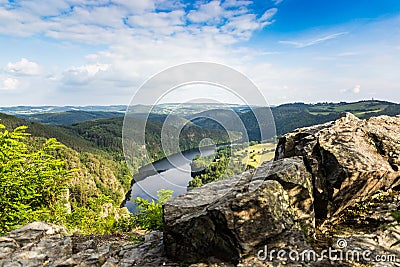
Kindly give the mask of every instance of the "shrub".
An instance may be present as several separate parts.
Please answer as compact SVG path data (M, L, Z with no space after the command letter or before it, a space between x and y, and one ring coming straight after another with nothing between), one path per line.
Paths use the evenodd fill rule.
M40 148L35 151L29 151L26 145L23 141L30 135L24 131L28 127L22 126L17 128L11 132L7 131L4 125L0 124L0 235L26 223L40 219L53 212L56 208L57 204L60 200L61 192L66 189L66 184L70 176L70 172L65 169L65 160L57 159L51 154L64 146L53 139L47 140Z
M110 234L118 232L128 232L134 228L135 228L134 216L123 209L113 206L111 198L100 193L99 195L88 199L88 204L85 206L72 205L72 211L68 214L64 208L60 206L60 209L48 220L57 224L62 224L66 226L69 231L78 234L83 235L96 234L100 235L105 234Z
M168 200L172 197L173 190L160 190L156 192L158 196L158 200L156 203L153 199L151 202L145 199L138 197L133 200L137 205L138 212L135 217L135 221L137 226L143 229L148 230L159 230L163 227L162 212L162 205Z

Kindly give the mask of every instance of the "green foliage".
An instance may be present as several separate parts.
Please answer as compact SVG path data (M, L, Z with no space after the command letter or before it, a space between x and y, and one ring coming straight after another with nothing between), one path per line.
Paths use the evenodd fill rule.
M158 196L158 200L156 203L153 199L151 202L145 199L138 197L132 201L137 204L138 213L135 216L136 225L143 229L148 230L159 230L163 227L162 205L168 200L172 197L173 190L160 190L156 192Z
M194 177L189 183L189 187L198 187L208 183L226 178L231 177L244 171L246 166L244 166L240 157L231 158L233 152L241 149L248 144L244 144L233 147L227 146L218 149L215 155L211 155L203 157L196 157L192 162L192 176L194 173Z
M22 141L30 135L25 132L27 127L21 126L10 132L6 130L4 125L0 124L0 234L8 231L28 222L36 220L53 211L60 199L61 192L66 189L66 184L70 176L70 172L65 169L65 160L57 159L51 153L63 147L63 145L59 143L54 139L49 139L36 151L28 151L26 144Z
M43 125L38 123L28 122L23 119L17 118L17 117L0 113L0 119L1 123L5 125L9 129L14 129L20 126L28 126L27 132L31 134L32 137L41 137L47 139L52 138L56 138L60 142L65 145L79 152L87 152L99 154L102 152L90 142L78 135L68 129L56 126Z
M59 205L52 215L46 220L58 224L65 225L69 231L83 235L96 234L102 235L103 234L109 234L119 232L128 232L135 227L134 216L125 209L116 208L112 204L112 200L105 195L99 194L98 196L88 199L88 200L85 206L79 205L73 203L71 213L66 210L65 206Z
M54 137L66 146L54 153L56 158L64 159L68 170L73 169L77 169L68 185L69 186L72 200L75 199L83 205L87 198L94 197L100 193L111 197L114 203L120 203L130 187L132 176L125 162L122 152L118 152L103 148L91 140L86 140L72 129L69 129L56 126L43 125L36 123L31 123L22 119L0 113L0 121L6 125L8 129L12 129L28 123L29 127L26 131L32 135L22 141L27 145L28 150L33 151L38 150L46 139ZM108 129L102 122L97 122L99 126ZM138 159L137 169L140 166Z
M254 169L258 165L256 157L256 153L259 155L270 152L266 149L260 150L257 140L245 143L239 144L232 146L226 146L219 148L214 155L204 156L197 156L192 160L191 167L193 179L189 183L189 187L199 187L205 184L237 175L245 171L245 170ZM272 146L272 151L274 151L274 145L270 143L265 145ZM256 162L256 164L246 164L250 162Z
M114 196L118 188L108 188L102 181L95 179L98 183L89 187L86 176L113 176L112 172L106 171L115 167L107 165L102 158L90 153L78 153L59 143L54 139L32 138L26 131L27 127L23 126L17 128L11 132L7 131L4 126L0 124L0 234L4 233L32 221L45 221L66 226L69 231L84 234L103 234L124 231L130 231L134 227L134 217L125 209L114 207L113 203L119 203L121 195ZM97 187L109 192L108 196L100 193ZM65 192L70 192L68 200L65 196Z

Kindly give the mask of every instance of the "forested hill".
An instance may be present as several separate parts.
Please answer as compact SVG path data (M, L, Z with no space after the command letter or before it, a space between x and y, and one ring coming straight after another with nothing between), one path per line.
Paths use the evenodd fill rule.
M42 123L29 123L31 132L35 135L48 138L55 137L70 147L80 151L92 151L99 148L106 151L120 153L122 149L121 133L123 121L123 114L124 105L114 107L82 107L78 110L74 110L70 107L47 108L19 107L5 109L32 122L38 122ZM204 106L197 104L188 105L185 109L174 109L175 104L162 104L154 109L155 113L148 114L144 112L150 107L146 106L138 106L132 116L138 120L148 119L148 139L151 143L150 148L151 160L156 160L165 155L159 149L159 141L156 135L167 116L172 117L177 124L187 123L190 127L185 128L186 133L181 136L181 149L187 149L193 147L193 143L201 137L213 135L214 137L223 136L224 130L218 121L225 125L228 130L235 131L237 125L232 125L233 118L238 116L245 126L250 140L260 140L260 133L259 126L254 114L269 112L262 107L253 107L253 111L242 106L227 108L211 105L208 110L204 111ZM343 102L337 103L318 103L314 104L296 103L285 104L271 108L275 123L276 133L279 136L299 128L318 124L337 119L343 112L350 112L360 118L366 118L379 115L400 115L400 105L386 101L372 100L366 100L350 103ZM2 115L3 119L10 120L9 124L16 125L27 124L24 120ZM193 132L196 136L191 140L186 140L185 135L190 137ZM41 124L60 125L60 127L49 127ZM172 109L175 115L169 114ZM44 111L50 109L49 113ZM212 130L221 130L216 132Z
M67 147L64 151L62 157L66 158L71 170L79 165L79 171L76 175L76 183L91 185L91 189L86 190L88 195L92 194L95 195L100 192L111 197L117 203L122 200L125 193L130 189L130 185L132 178L125 162L122 146L122 137L123 118L121 117L87 121L66 126L56 126L44 125L33 122L29 122L23 119L0 113L0 124L4 124L9 131L23 125L28 126L27 132L32 136L26 141L34 144L37 140L55 138ZM146 132L146 151L143 151L143 146L135 143L133 139L130 144L134 153L131 163L134 171L138 169L145 164L165 157L161 144L161 135L162 123L149 121L148 120ZM192 124L187 125L179 136L171 136L171 140L179 138L181 149L185 150L197 147L200 141L206 137L211 137L218 143L224 143L229 141L227 133L223 131L211 129L204 129ZM133 118L138 124L141 119ZM166 129L166 131L171 131L174 129ZM171 154L176 151L170 151ZM146 153L149 157L145 157Z
M315 104L295 103L286 104L270 108L273 115L276 129L276 134L279 136L287 133L299 128L306 127L335 120L345 112L349 112L362 119L374 116L385 115L394 116L400 114L400 105L398 104L385 101L370 100L351 103L342 102L340 103L319 103ZM250 140L260 140L260 134L259 125L254 114L261 113L269 113L268 108L262 107L254 107L253 110L235 113L231 111L223 111L218 117L223 124L227 125L229 131L229 121L233 120L234 116L239 116L246 128ZM204 115L205 118L195 119L194 123L202 127L217 129L222 127L214 121L207 118L211 110L197 115L196 116ZM260 126L265 128L265 125ZM271 139L271 136L266 137Z
M332 103L325 102L313 104L299 103L290 103L277 106L270 108L274 117L277 135L281 135L293 131L294 129L317 124L333 120L339 117L343 112L350 112L360 118L367 118L372 116L385 115L395 115L400 114L400 105L392 102L375 100L366 100L362 101L347 103L348 102ZM239 106L229 105L221 106L204 103L202 104L195 103L189 104L182 106L175 104L164 104L156 106L151 110L154 112L149 114L148 121L163 123L166 117L172 115L178 124L184 121L193 119L193 123L204 129L221 129L221 125L216 120L227 126L227 130L232 130L237 128L232 118L237 116L242 120L246 127L250 140L259 140L260 136L257 122L254 115L249 106ZM111 119L105 124L116 124L115 117L119 117L121 123L126 106L120 106L102 107L20 107L0 108L5 112L24 118L32 122L39 122L43 124L69 126L75 123L83 123L90 120L94 120L106 118ZM132 116L138 119L143 119L147 118L147 113L151 107L142 105L132 106ZM266 112L265 108L253 106L253 112ZM76 130L81 127L85 128L89 125L74 126L73 129ZM96 140L100 143L105 140ZM111 143L112 146L116 145Z
M56 113L43 113L28 115L20 114L19 117L27 120L33 122L37 122L42 124L55 125L68 125L85 121L94 120L102 118L106 118L123 117L125 112L101 111L86 111L74 110L70 110Z
M12 192L6 195L6 200L0 204L0 234L29 221L42 220L65 225L71 230L77 229L87 234L112 232L125 227L131 227L131 217L124 215L125 210L119 208L127 192L131 188L132 174L128 169L122 150L121 140L123 121L122 117L88 121L62 127L56 126L44 125L8 115L0 113L0 145L2 149L2 157L0 157L0 173L2 177L0 185L0 192ZM165 156L160 144L162 123L148 121L147 126L146 145L147 153L143 152L144 146L131 141L134 154L131 162L134 171L149 161L157 160ZM212 129L204 129L189 123L178 136L172 136L171 139L179 138L182 150L197 147L200 141L206 137L213 137L217 143L228 142L228 136L226 132ZM49 196L53 201L40 203L45 199L44 195L47 190L57 190L53 195ZM10 165L21 173L17 179L13 173L10 174ZM65 146L53 145L51 150L46 144L58 144L50 138L55 138ZM59 170L64 174L58 176L48 175ZM23 129L18 126L27 126L26 132L31 135L25 136ZM60 201L54 202L54 198L60 198ZM37 202L26 201L32 198ZM68 189L66 194L62 193L64 189ZM4 171L8 178L3 178ZM15 208L8 210L9 205ZM141 119L133 118L134 122ZM149 154L149 159L143 156ZM16 200L20 206L15 205ZM36 187L42 188L41 192ZM17 197L9 197L10 194ZM29 173L24 170L29 169Z
M23 125L28 127L27 132L36 137L55 138L67 146L75 150L80 152L84 152L99 153L99 149L91 142L78 135L77 135L68 129L63 127L43 125L43 124L33 122L29 122L24 119L19 118L11 115L0 113L0 123L3 124L10 130Z
M32 135L24 141L28 147L34 148L37 144L42 143L47 139L54 138L66 146L65 148L59 151L59 157L66 160L68 170L76 170L71 181L70 185L71 196L78 202L85 202L85 199L101 194L108 196L113 200L115 204L119 203L130 186L131 180L131 176L122 157L117 157L110 153L102 149L94 143L78 135L71 130L61 127L44 125L37 123L28 122L22 119L13 116L0 113L0 124L5 125L6 129L10 131L19 126L28 126L26 132Z
M329 103L327 102L323 103L311 104L297 103L280 105L280 106L272 108L272 112L274 116L276 126L277 134L282 135L299 128L310 126L323 123L337 119L340 116L345 112L349 112L362 119L368 118L373 116L386 115L394 116L400 114L400 105L386 101L372 100L367 100L350 103L343 102L337 103Z

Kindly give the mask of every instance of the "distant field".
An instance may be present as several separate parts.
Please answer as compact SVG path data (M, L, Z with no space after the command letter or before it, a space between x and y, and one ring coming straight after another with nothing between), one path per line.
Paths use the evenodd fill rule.
M373 112L376 113L381 112L386 109L390 105L385 102L379 101L363 101L365 102L347 103L339 103L319 104L313 105L308 108L308 112L313 115L325 115L331 113L350 112L357 116L361 116L367 113Z
M263 144L258 144L254 145L242 150L238 151L234 153L234 156L240 157L244 156L242 160L242 164L249 165L255 168L259 166L262 162L270 160L274 158L275 148L276 148L276 144L272 143L261 143Z

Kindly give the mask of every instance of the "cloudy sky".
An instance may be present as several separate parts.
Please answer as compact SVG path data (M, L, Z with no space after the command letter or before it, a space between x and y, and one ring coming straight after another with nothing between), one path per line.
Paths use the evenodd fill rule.
M173 65L194 61L207 61L225 64L240 71L252 79L271 105L289 102L349 101L372 98L400 102L400 0L334 0L265 0L261 1L231 0L212 1L144 0L44 0L37 1L0 0L0 106L27 105L97 105L128 104L138 87L150 77L160 71Z

